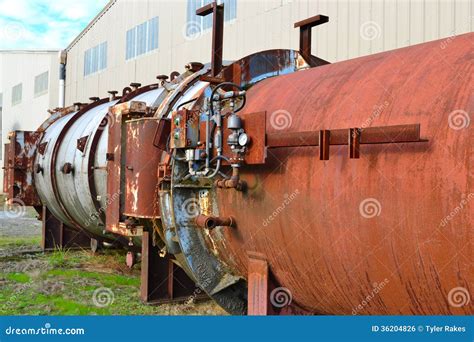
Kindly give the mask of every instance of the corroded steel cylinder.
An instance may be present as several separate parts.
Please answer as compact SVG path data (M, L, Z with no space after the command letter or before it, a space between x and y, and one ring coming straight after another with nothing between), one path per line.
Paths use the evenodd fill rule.
M355 59L264 80L248 90L244 114L266 111L268 133L318 131L324 129L379 127L396 125L421 124L421 137L427 142L361 145L359 159L349 159L347 146L331 146L329 160L319 160L319 148L315 146L268 148L266 165L259 167L241 167L241 179L247 182L248 190L244 192L217 188L218 215L235 217L237 229L218 229L210 231L209 249L239 276L247 278L248 252L260 253L266 259L278 285L288 289L294 303L313 313L334 314L473 314L472 302L462 306L456 305L456 291L468 291L472 284L473 182L472 125L470 119L474 109L474 34L465 34L447 42L437 41Z
M106 161L109 125L120 124L112 122L107 115L110 107L118 103L118 100L103 99L89 105L81 110L57 117L50 118L41 128L42 136L38 144L44 147L36 154L34 179L36 190L43 204L62 222L69 226L83 231L93 237L106 237L104 214L109 202L116 199L111 197L106 187L107 181ZM133 97L133 101L143 101L149 106L155 103L163 89L154 89L139 94Z

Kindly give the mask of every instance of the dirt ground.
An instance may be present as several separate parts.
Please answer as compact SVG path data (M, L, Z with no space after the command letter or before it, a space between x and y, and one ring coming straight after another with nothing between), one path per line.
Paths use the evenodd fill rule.
M185 303L153 306L142 304L139 297L140 275L139 264L131 270L125 266L125 250L105 250L95 255L89 250L68 251L60 250L43 254L40 248L41 223L35 218L36 214L32 207L20 212L10 210L3 205L3 198L0 199L0 315L170 315L225 315L226 313L211 300L194 303L194 296L190 296ZM200 290L196 288L195 293L200 294Z

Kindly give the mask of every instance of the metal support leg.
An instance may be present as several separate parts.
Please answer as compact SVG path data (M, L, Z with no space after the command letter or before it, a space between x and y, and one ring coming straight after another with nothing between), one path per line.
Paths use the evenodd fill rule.
M249 254L248 275L248 315L269 315L271 309L269 303L269 273L267 261L256 254Z
M152 234L145 231L142 237L141 274L141 299L144 303L153 304L180 302L187 300L191 297L199 299L208 298L203 293L187 275L184 271L173 262L168 256L164 257L160 257L159 252L159 248L153 245Z
M42 237L41 246L44 252L59 249L90 248L91 238L82 232L63 224L62 222L55 218L47 208L43 206L42 213Z

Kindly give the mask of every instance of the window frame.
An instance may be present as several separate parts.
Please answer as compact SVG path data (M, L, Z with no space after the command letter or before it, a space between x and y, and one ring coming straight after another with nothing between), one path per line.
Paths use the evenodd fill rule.
M108 41L104 41L84 51L84 56L83 61L84 65L83 70L83 77L87 77L101 72L106 69L107 69L108 65L108 52L107 54L108 46Z
M159 16L155 16L139 24L134 26L126 31L125 40L125 60L129 61L151 53L159 49Z
M22 83L20 83L12 87L11 101L11 105L12 107L22 103ZM15 90L17 89L21 89L19 91L19 99L15 99L15 94L16 94Z
M35 76L34 83L34 97L38 97L47 94L49 90L49 70L46 71L41 73ZM44 80L41 80L38 78L43 77L46 75L45 80L46 80L45 84L45 88L41 88L38 92L37 87L39 81L44 82Z

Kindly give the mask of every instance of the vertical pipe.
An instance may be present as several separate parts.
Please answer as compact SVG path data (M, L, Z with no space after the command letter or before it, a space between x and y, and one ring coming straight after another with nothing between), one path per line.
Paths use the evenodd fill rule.
M67 54L65 50L61 50L59 53L59 63L60 61L59 70L59 86L58 107L62 109L65 105L65 88L66 68Z

